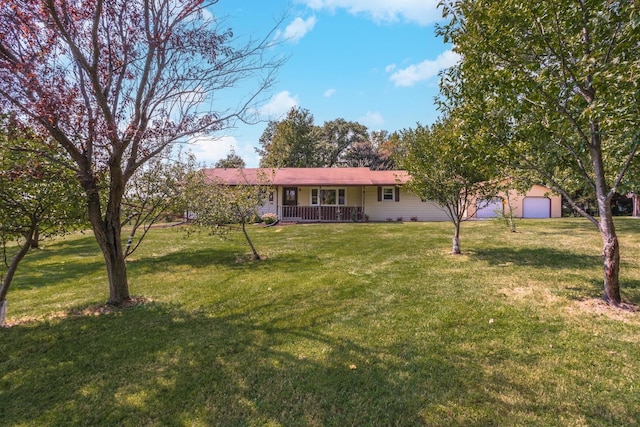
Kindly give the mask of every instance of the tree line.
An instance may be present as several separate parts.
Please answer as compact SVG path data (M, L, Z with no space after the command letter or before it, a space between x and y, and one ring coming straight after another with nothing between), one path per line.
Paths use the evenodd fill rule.
M369 132L365 126L359 123L347 121L341 118L325 122L322 126L316 125L313 116L309 110L299 107L292 107L283 119L269 122L259 140L260 148L256 149L261 158L259 166L267 168L296 167L367 167L373 170L391 170L397 168L396 160L399 147L399 134L395 132L391 133L382 130Z

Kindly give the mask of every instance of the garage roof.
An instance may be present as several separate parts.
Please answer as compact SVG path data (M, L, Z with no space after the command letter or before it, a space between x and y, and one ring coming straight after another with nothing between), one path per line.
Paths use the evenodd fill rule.
M408 175L406 171L397 170L374 171L365 167L361 168L247 168L243 169L223 168L204 169L205 174L212 180L216 179L230 185L247 184L257 184L265 181L277 186L349 186L372 185L395 185L407 183ZM258 179L261 175L264 179Z

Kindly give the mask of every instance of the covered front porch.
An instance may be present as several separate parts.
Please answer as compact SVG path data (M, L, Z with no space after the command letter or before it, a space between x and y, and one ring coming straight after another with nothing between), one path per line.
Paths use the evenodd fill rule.
M303 222L356 222L364 220L363 186L319 186L285 186L276 188L277 213L279 218L284 221Z

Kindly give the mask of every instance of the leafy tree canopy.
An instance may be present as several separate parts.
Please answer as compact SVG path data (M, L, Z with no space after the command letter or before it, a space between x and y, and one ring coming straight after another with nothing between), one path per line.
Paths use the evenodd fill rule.
M318 149L319 129L315 126L313 116L308 110L297 107L293 107L282 120L269 123L260 140L263 149L257 150L261 156L260 166L273 168L286 167L321 167L321 157Z
M611 212L611 198L620 188L640 146L640 103L638 86L640 70L639 4L631 1L573 1L535 2L520 0L461 0L444 4L444 12L449 21L438 30L447 42L451 42L461 55L461 62L444 75L442 86L443 108L466 109L466 120L475 122L483 137L477 140L493 148L517 177L547 184L597 227L603 239L605 300L615 304L620 303L619 280L619 247ZM598 204L599 218L586 211L573 198L573 194L591 193Z
M225 158L218 160L215 164L215 168L243 168L246 166L245 162L242 157L237 154L233 148L230 152Z
M128 238L123 256L128 257L138 248L153 225L165 219L174 220L181 217L186 209L182 195L184 188L184 183L188 176L198 168L193 154L180 152L174 153L170 150L166 150L162 156L158 156L151 159L137 170L129 181L123 198L122 211L122 217L123 225L129 224Z
M123 0L79 2L0 0L0 107L31 123L54 140L57 147L69 156L68 166L73 168L88 198L88 216L98 243L103 252L109 281L109 303L118 305L130 299L124 254L121 239L121 206L127 183L139 168L175 142L218 131L233 124L234 120L252 121L259 93L270 87L282 60L270 58L267 54L273 47L273 33L261 38L239 39L214 12L215 0ZM222 106L216 101L221 90L248 87L245 97L236 97L238 104Z
M438 121L430 127L425 127L419 124L416 129L402 131L401 139L404 155L401 160L401 164L411 177L406 185L408 189L424 200L434 201L444 208L454 226L453 253L460 253L459 237L460 231L460 223L474 212L470 212L473 202L494 195L497 188L497 172L493 163L479 154L471 136L465 133L460 118L448 117Z
M385 131L368 132L366 127L356 122L350 122L340 118L326 122L321 126L315 125L313 115L307 110L294 106L282 120L269 122L260 139L261 148L256 150L261 155L260 167L368 167L375 170L395 169L399 136L397 132L391 135Z
M47 145L32 129L26 128L12 120L6 118L0 121L0 243L2 254L2 265L0 265L0 324L4 323L5 304L7 293L20 262L38 239L63 234L87 225L84 207L84 194L72 170L59 166L67 161L62 154ZM7 245L15 241L16 245Z
M207 229L218 234L224 234L234 226L239 224L247 243L251 248L253 260L259 260L260 256L248 232L246 225L256 220L259 216L259 208L264 205L266 195L270 189L270 178L264 173L258 175L258 185L249 182L245 177L243 169L239 168L237 171L240 183L236 185L230 185L224 182L208 178L203 170L195 171L189 174L186 178L183 190L184 204L188 210L194 226Z

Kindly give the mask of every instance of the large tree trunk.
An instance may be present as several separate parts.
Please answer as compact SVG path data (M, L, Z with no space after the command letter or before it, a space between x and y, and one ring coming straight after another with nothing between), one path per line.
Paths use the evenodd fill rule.
M99 192L96 190L88 191L88 208L89 218L96 239L102 251L105 260L109 284L109 297L108 304L120 306L131 299L129 292L125 258L122 246L120 215L122 195L123 180L121 185L114 185L112 176L112 184L110 189L109 200L106 206L103 219L101 208Z
M604 279L604 292L603 297L605 301L612 305L619 305L621 301L619 282L620 256L619 244L613 221L610 204L606 202L605 206L600 206L600 231L603 242L603 257Z
M18 252L13 258L4 277L0 286L0 327L5 326L7 305L6 297L13 278L20 262L28 252L32 244L34 234L37 228L37 221L32 218L32 225L25 235L25 241Z
M613 194L609 189L606 183L606 176L602 154L602 145L599 123L593 119L590 130L591 142L589 147L591 154L594 169L595 185L595 189L600 216L600 221L598 226L603 242L604 293L603 297L606 302L616 306L620 304L621 300L619 284L620 254L619 244L614 225L611 204L611 199Z

